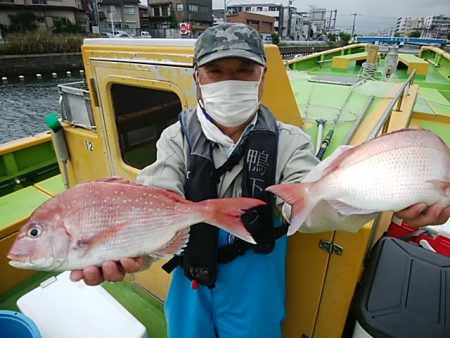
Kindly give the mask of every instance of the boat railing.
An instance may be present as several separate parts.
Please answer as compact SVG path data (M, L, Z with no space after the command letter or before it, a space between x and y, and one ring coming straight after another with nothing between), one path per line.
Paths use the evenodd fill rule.
M401 107L403 102L404 95L408 95L410 86L414 83L416 72L414 69L413 71L406 81L402 85L389 104L373 129L368 138L370 140L378 136L380 132L386 133L394 107L396 111L401 111Z

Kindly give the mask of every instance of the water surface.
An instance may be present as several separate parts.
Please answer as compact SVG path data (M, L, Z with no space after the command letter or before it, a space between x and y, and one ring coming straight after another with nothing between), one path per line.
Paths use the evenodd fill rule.
M33 135L37 133L47 131L48 129L45 123L45 116L53 112L59 114L59 91L57 87L58 84L81 81L81 77L66 77L57 79L47 78L40 80L35 79L12 83L4 83L0 81L0 144L23 137Z

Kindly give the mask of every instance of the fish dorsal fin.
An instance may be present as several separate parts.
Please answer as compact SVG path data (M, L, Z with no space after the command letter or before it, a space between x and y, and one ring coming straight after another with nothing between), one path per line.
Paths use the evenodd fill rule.
M114 183L118 184L131 185L141 185L124 178L117 176L111 176L109 177L105 177L94 181L97 182Z
M346 149L329 163L329 165L324 169L322 173L322 177L326 176L340 167L346 158L347 158L351 155L358 150L358 146L353 147L349 148Z
M163 195L167 198L175 202L186 203L194 203L192 202L187 200L180 195L174 192L169 191L164 189L158 188L153 188L153 189L157 190Z
M187 202L183 197L176 193L163 189L149 186L134 182L131 181L117 176L110 176L112 177L107 177L94 181L97 182L101 182L127 185L144 187L150 189L152 189L165 196L166 198L175 202Z
M150 255L158 258L163 258L169 255L177 254L181 254L187 244L189 237L190 228L186 228L177 232L173 238L165 245Z

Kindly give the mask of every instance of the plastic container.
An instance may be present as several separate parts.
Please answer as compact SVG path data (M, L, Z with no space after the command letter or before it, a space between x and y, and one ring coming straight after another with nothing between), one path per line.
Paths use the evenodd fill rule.
M13 311L5 310L0 310L0 334L2 338L41 338L41 335L37 327L33 321L28 317L22 313Z
M43 337L50 338L148 338L146 327L130 313L101 286L88 286L82 281L75 283L69 280L70 272L64 272L45 281L39 286L18 299L17 304L21 312L30 317L39 329ZM4 338L1 331L0 337Z
M450 286L450 258L425 249L414 243L404 241L391 237L384 237L379 240L370 253L360 285L357 291L354 306L354 311L357 322L353 336L354 338L368 337L425 338L423 337L444 338L450 337L450 301L448 303Z

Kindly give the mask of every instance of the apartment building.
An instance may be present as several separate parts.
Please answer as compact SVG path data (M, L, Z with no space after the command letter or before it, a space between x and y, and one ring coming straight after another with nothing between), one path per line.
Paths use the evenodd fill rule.
M285 11L288 11L287 7L279 3L255 3L247 2L249 3L241 4L227 5L227 16L230 15L237 14L241 12L245 12L262 14L268 16L274 17L274 30L280 37L285 38L288 36L288 31L289 23L286 19Z
M88 17L86 13L88 9L89 3L85 0L4 0L0 0L0 24L7 26L11 24L10 19L10 15L16 15L19 13L32 12L37 18L35 23L38 29L52 29L58 20L65 22L78 23L87 31L89 31L89 26Z
M141 28L140 23L139 0L98 0L98 11L100 32L113 32L121 31L133 34L139 34Z
M198 0L194 1L186 0L176 0L172 1L162 0L148 0L149 16L149 25L151 30L178 29L180 23L189 23L192 28L193 37L195 36L208 27L212 25L213 20L212 15L212 0Z
M275 32L274 27L275 18L271 16L248 12L240 12L238 13L234 13L227 15L226 22L237 23L242 23L252 27L260 33L264 41L272 43L272 34Z
M449 39L450 31L450 16L439 15L437 16L430 16L424 17L424 25L422 33L422 38L426 38Z
M401 36L408 36L411 32L415 31L420 32L422 38L427 38L448 39L450 32L450 16L439 15L437 16L415 17L402 17L398 18L395 29L395 33Z

